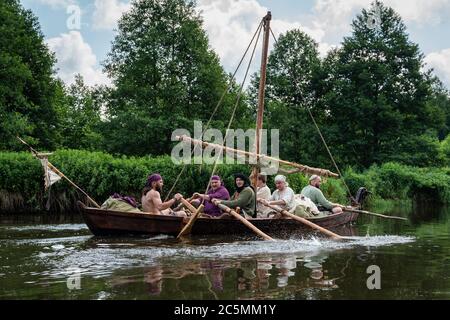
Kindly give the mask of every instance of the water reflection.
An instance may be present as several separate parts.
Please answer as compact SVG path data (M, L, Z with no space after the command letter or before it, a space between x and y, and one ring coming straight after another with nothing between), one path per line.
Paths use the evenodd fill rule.
M83 224L67 224L48 225L44 223L0 225L0 298L117 299L279 299L402 298L433 297L450 298L449 258L450 244L448 210L428 220L421 220L425 208L418 208L411 216L417 215L419 223L405 224L365 217L358 222L358 228L348 227L341 229L339 233L351 236L360 235L354 241L341 243L324 238L297 238L273 242L225 237L192 237L183 242L167 236L148 238L103 238L93 237ZM365 286L367 278L366 268L373 264L382 266L384 286L382 292L369 292ZM64 284L67 277L67 268L80 268L82 279L82 291L68 291Z
M192 262L182 262L182 269L179 264L173 265L162 261L158 264L140 269L144 277L130 277L120 273L112 275L110 283L114 292L122 291L126 288L143 281L148 298L166 297L169 293L175 299L187 297L193 293L186 289L182 289L182 284L196 278L197 283L202 282L197 279L203 278L204 286L199 289L210 293L209 299L220 299L231 288L235 288L237 297L248 299L276 298L281 288L290 291L304 291L309 288L332 290L340 288L335 282L341 277L330 279L328 275L328 270L323 267L328 258L328 254L319 253L302 256L297 255L272 257L268 256L239 262L214 260L203 260ZM139 269L131 271L136 274ZM301 277L306 273L306 278Z
M162 292L163 274L164 272L162 267L160 266L155 266L153 267L144 269L144 282L145 282L147 286L147 290L150 295L158 295Z

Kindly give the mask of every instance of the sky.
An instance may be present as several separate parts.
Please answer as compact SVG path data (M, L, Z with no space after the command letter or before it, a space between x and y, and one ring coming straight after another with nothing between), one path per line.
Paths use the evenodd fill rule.
M208 34L211 46L219 56L226 71L233 72L261 19L268 11L272 12L273 19L271 25L276 36L294 28L300 28L311 36L319 45L319 52L323 56L332 48L339 46L345 36L350 35L352 21L363 8L369 9L373 0L197 0L197 8L204 20L204 27ZM89 85L104 84L109 85L112 81L103 73L102 64L110 50L117 26L117 22L123 13L130 9L130 0L21 0L22 6L32 10L39 20L49 48L55 53L57 60L57 74L67 84L73 83L75 74L81 74ZM384 4L395 9L402 17L412 41L418 43L425 56L426 68L433 68L435 73L450 90L450 0L383 0ZM258 71L260 59L256 58L251 71ZM243 72L238 75L238 80L242 80Z

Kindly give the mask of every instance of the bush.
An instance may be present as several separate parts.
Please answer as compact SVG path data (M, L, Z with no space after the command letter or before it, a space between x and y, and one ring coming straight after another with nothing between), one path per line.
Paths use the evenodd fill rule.
M133 196L140 200L140 194L149 173L159 172L165 179L165 193L172 187L182 167L173 164L169 156L152 158L116 157L104 153L72 150L61 150L54 153L49 160L58 168L95 199L100 203L116 192ZM351 168L346 168L344 176L353 195L359 187L366 186L373 194L374 199L406 200L414 198L438 201L444 203L450 202L450 168L418 168L392 163L388 163L380 166L374 166L360 174ZM43 181L43 170L39 162L28 153L0 153L0 212L30 211L43 210L48 199L48 193L44 192ZM204 192L213 166L187 165L175 190L188 197L195 191ZM52 211L74 210L77 199L84 199L64 180L51 187L50 203ZM325 179L321 189L332 202L347 203L346 188L341 180ZM240 172L250 175L251 169L246 165L219 165L217 171L224 179L226 185L231 193L234 189L233 173ZM308 183L308 178L300 174L293 174L287 178L292 189L298 194ZM274 189L273 177L269 177L268 186Z
M39 209L43 196L43 170L39 162L28 153L0 153L0 211L32 211Z
M416 199L417 200L430 200L445 203L450 202L450 168L419 168L403 165L396 163L387 163L380 166L374 166L362 173L357 173L351 168L347 169L344 175L352 191L355 192L358 186L365 186L371 191L375 198L398 200Z
M133 196L140 200L141 191L150 173L158 172L164 177L165 185L164 192L169 191L182 167L174 165L168 156L152 158L116 157L100 152L93 152L73 150L61 150L54 153L49 159L57 168L84 190L100 204L115 192ZM39 162L28 153L0 153L0 211L7 212L43 210L47 199L43 189L43 170ZM212 169L212 166L200 166L188 165L182 175L175 191L189 196L195 191L204 191ZM53 211L75 210L76 199L83 197L67 182L63 180L51 187L51 207ZM218 165L217 173L225 178L226 185L233 191L233 173L240 172L250 174L249 166L237 165Z
M450 166L450 136L449 134L445 140L441 142L441 152L444 158L444 160L447 166Z
M165 184L163 195L171 189L182 167L173 164L169 156L152 158L146 157L139 158L133 157L114 157L106 153L71 150L59 150L49 157L50 162L85 191L100 204L115 192L133 196L138 200L149 173L159 172L163 177ZM39 162L28 153L0 153L0 210L4 212L10 211L14 212L19 211L43 210L49 194L44 192L43 179L43 170ZM174 191L189 197L195 191L204 192L213 166L187 165ZM64 180L52 186L50 199L52 211L60 212L73 210L77 199L83 199L82 195L78 193ZM244 165L219 165L216 173L224 178L225 185L232 193L234 189L234 181L233 174L239 172L250 175L251 167ZM346 198L345 189L341 181L330 179L323 186L324 194L333 201L345 202ZM308 181L306 177L300 174L295 174L288 177L288 181L296 193L300 193L303 187L307 185ZM269 186L274 190L273 177L269 177Z

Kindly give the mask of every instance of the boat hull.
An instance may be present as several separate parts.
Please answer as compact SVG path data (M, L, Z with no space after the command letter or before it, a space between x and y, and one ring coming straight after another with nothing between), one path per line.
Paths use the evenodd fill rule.
M158 235L163 234L177 236L189 219L172 216L154 215L143 213L133 213L90 208L80 204L82 215L85 222L92 233L98 236L137 235ZM194 235L253 235L253 232L240 222L232 218L222 219L199 218L194 225L191 233ZM265 233L282 237L289 237L295 235L303 235L313 232L310 228L305 226L294 220L290 219L251 219L250 222ZM336 230L357 220L359 214L351 212L343 212L345 213L331 215L323 218L311 219L309 220L318 225L327 229Z

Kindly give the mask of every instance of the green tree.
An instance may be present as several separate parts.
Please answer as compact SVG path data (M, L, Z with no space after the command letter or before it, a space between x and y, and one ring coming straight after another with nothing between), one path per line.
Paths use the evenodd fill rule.
M104 100L104 96L107 89L102 87L89 87L85 84L81 75L77 75L73 84L66 90L64 104L61 110L61 144L65 147L73 149L77 149L96 150L101 148L103 144L101 130L102 126L101 117L101 107Z
M313 39L301 30L296 29L287 32L279 37L269 57L267 72L266 106L265 113L266 119L265 124L268 129L279 129L281 141L280 146L280 154L281 158L297 161L311 165L329 165L329 161L316 129L312 122L306 108L310 108L317 121L321 123L325 113L321 110L316 108L317 84L318 73L321 67L321 63L318 52L318 45ZM255 105L259 87L259 75L255 75L250 88L250 94Z
M57 142L58 119L55 110L55 99L57 98L58 84L54 76L53 68L55 63L55 58L49 51L44 41L37 18L29 10L25 10L20 4L18 0L1 0L0 5L0 135L0 149L16 149L20 147L15 139L16 135L32 138L34 144L41 148L50 149L54 148Z
M445 165L450 166L450 135L448 135L446 139L441 142L441 147L442 153L444 157L445 161Z
M112 93L107 108L107 124L105 132L109 151L120 153L140 155L169 153L171 133L176 128L192 129L194 119L207 121L226 87L228 78L220 65L218 57L209 47L207 35L202 28L202 20L196 12L192 1L176 0L138 0L133 2L131 10L122 17L118 25L118 34L113 42L111 51L105 64L105 69L113 80L115 88ZM228 94L223 105L216 115L215 127L223 128L229 117L235 94ZM240 119L245 118L248 113L242 102L237 113Z
M398 152L392 155L389 160L399 162L408 165L418 165L422 167L439 167L443 165L445 161L441 148L441 144L437 136L435 131L429 131L417 136L411 135L399 141Z
M342 162L351 164L355 163L361 167L368 167L372 164L396 160L420 166L424 165L424 157L435 157L436 147L434 139L437 135L437 131L443 127L435 108L428 103L432 92L431 86L432 82L430 74L421 71L423 64L423 55L420 51L418 45L410 41L401 17L392 9L378 2L374 2L379 8L381 20L380 28L373 28L368 22L371 17L371 11L365 10L352 22L353 32L351 36L344 39L341 50L332 53L324 65L322 82L328 87L323 94L321 103L329 115L326 135ZM425 149L413 151L424 153L413 161L411 157L411 145L419 139ZM425 137L431 133L430 138Z
M442 82L436 77L432 78L432 82L433 80L432 89L432 95L429 101L429 107L435 115L439 124L443 123L443 126L439 130L439 139L444 140L450 132L450 94L448 90Z

